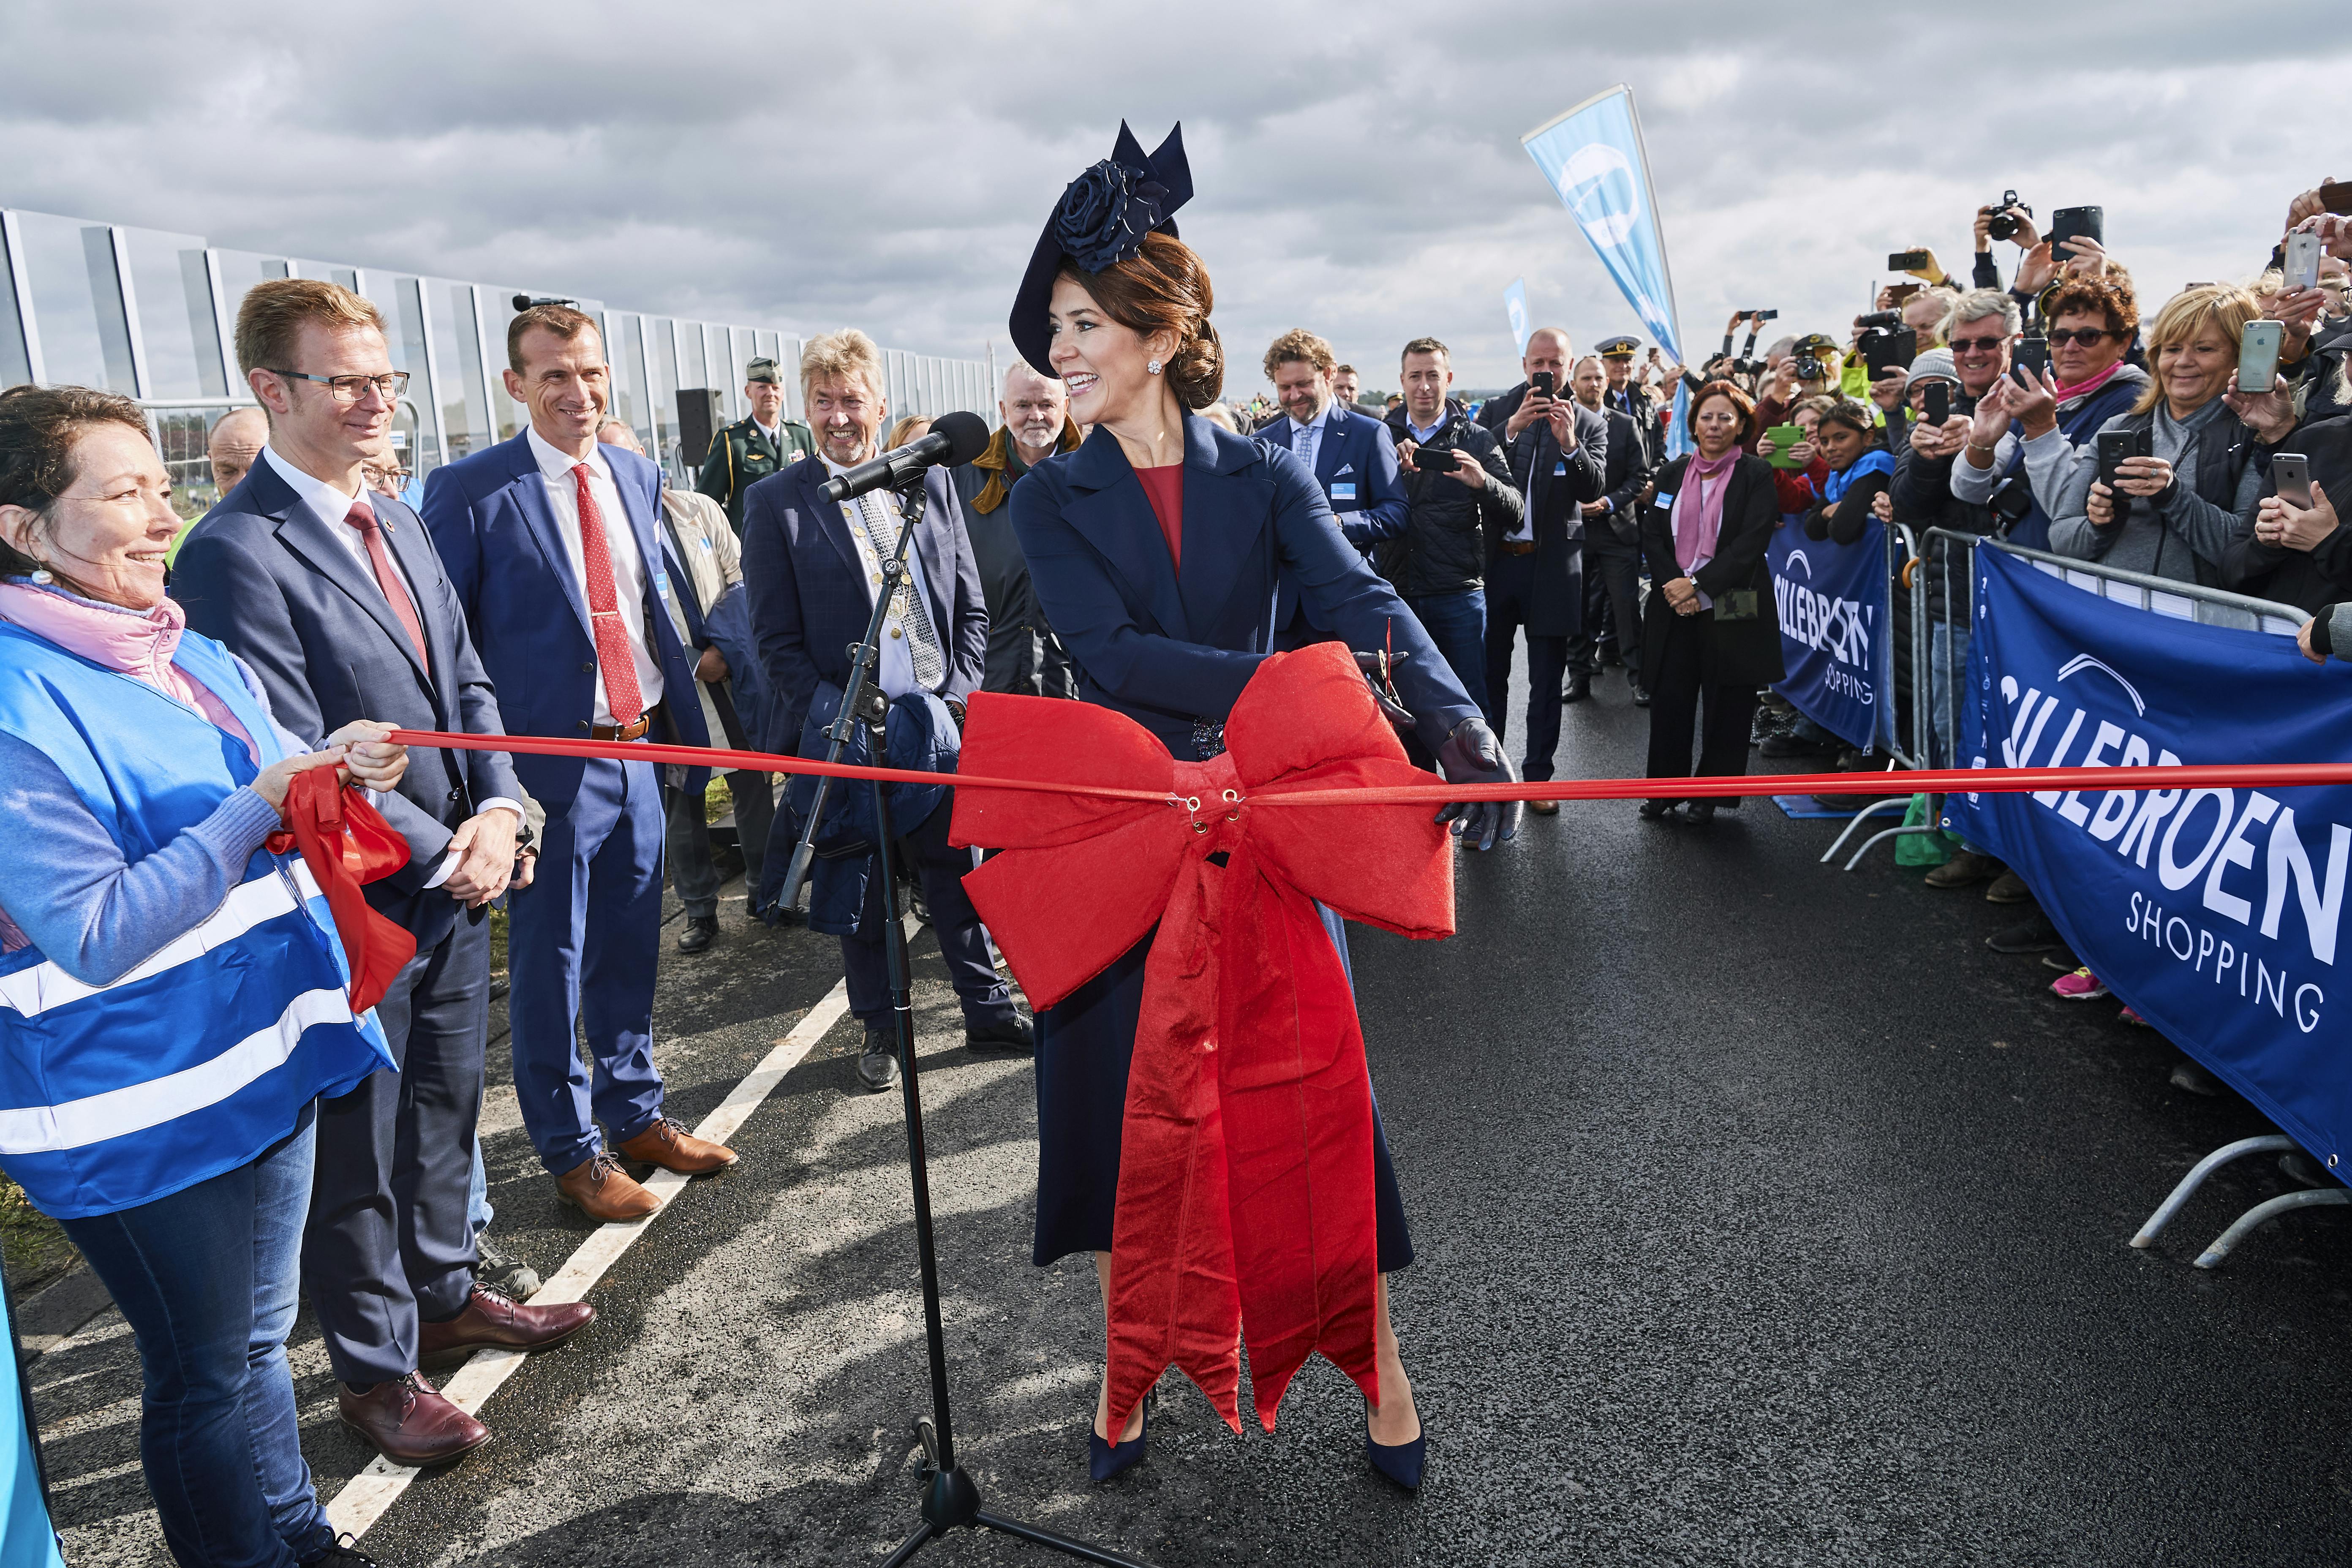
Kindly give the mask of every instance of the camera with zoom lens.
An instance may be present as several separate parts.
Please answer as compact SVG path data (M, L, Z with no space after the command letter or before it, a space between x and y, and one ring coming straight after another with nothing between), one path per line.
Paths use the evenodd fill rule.
M2020 202L2016 191L2005 190L2000 202L1992 205L1987 209L1990 214L1988 228L1990 237L1999 240L2010 240L2020 228L2020 220L2006 210L2014 206L2032 217L2033 208Z
M1905 325L1900 312L1895 310L1879 310L1862 315L1857 320L1857 325L1864 331L1874 330L1894 331Z
M1795 362L1796 375L1801 382L1815 382L1828 379L1828 368L1825 363L1814 353L1805 353L1798 356Z

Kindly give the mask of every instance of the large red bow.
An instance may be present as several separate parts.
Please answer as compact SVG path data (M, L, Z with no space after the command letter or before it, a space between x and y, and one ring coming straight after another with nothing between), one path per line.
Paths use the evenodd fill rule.
M375 1005L415 951L415 934L367 905L361 885L397 873L411 858L407 843L360 794L345 794L334 767L318 767L292 775L284 807L286 827L269 836L267 846L274 854L298 847L326 899L350 969L350 1007L355 1016Z
M1255 1409L1269 1430L1283 1393L1309 1353L1320 1351L1378 1403L1373 1319L1376 1254L1371 1106L1361 1035L1345 973L1315 905L1416 938L1453 933L1452 852L1426 805L1338 804L1255 812L1254 800L1305 790L1431 783L1409 763L1347 648L1328 643L1265 660L1247 685L1225 726L1226 752L1205 764L1175 761L1154 736L1119 713L1066 701L984 694L972 698L961 766L965 774L1165 790L1160 803L962 786L955 794L953 841L1005 849L967 877L964 885L1036 1008L1051 1008L1158 928L1150 953L1125 1108L1113 1247L1109 1392L1113 1432L1171 1363L1186 1372L1237 1432L1238 1336L1246 1328Z

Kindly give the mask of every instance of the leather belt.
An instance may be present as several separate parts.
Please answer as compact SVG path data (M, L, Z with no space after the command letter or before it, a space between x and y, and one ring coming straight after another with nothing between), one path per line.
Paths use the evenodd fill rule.
M603 742L629 742L643 738L649 731L651 713L647 712L629 725L591 724L586 726L593 740Z
M1523 542L1507 540L1498 542L1498 548L1505 553L1515 555L1528 555L1536 552L1538 545L1533 541Z

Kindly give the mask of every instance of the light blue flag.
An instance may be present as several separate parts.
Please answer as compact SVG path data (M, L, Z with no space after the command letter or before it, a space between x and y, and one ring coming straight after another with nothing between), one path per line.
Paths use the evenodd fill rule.
M1523 144L1562 200L1650 335L1675 363L1683 362L1670 272L1631 89L1621 84L1595 96L1522 138ZM1688 451L1686 389L1677 384L1668 454Z
M1519 353L1523 357L1531 330L1524 278L1514 279L1505 291L1505 300L1510 325Z

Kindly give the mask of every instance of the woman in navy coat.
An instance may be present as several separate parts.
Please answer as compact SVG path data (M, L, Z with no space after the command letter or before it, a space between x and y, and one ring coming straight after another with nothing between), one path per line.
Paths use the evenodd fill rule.
M1286 450L1227 432L1194 413L1217 398L1223 373L1206 270L1166 219L1192 192L1179 132L1148 158L1124 125L1116 153L1071 184L1038 246L1011 319L1012 336L1030 364L1066 383L1071 417L1092 432L1081 447L1041 463L1012 494L1012 520L1042 607L1076 666L1080 699L1119 710L1155 732L1181 760L1206 760L1223 752L1223 723L1245 683L1273 648L1276 589L1286 578L1323 626L1360 652L1396 650L1395 686L1416 732L1453 781L1513 778L1501 747L1412 615L1342 535L1313 476ZM1041 1267L1076 1251L1093 1252L1107 1303L1123 1111L1150 938L1038 1019L1039 1189L1034 1260ZM1418 1485L1423 1447L1381 1287L1377 1339L1381 1402L1366 1439L1374 1464L1400 1485ZM1378 1266L1383 1274L1411 1262L1412 1246L1374 1105ZM1114 1449L1106 1443L1107 1397L1098 1396L1092 1445L1095 1479L1105 1479L1143 1454L1141 1408ZM1485 849L1516 829L1517 805L1445 807L1464 840ZM1344 964L1342 922L1324 915Z

